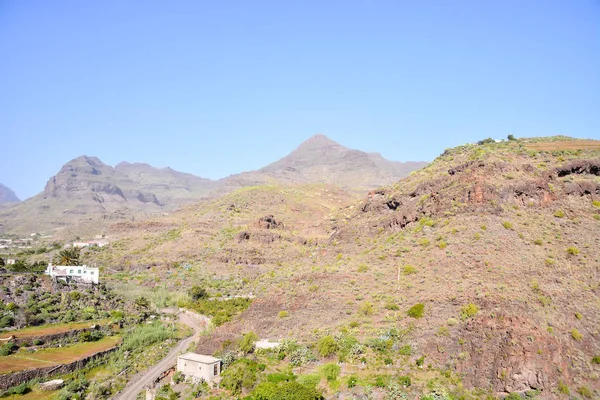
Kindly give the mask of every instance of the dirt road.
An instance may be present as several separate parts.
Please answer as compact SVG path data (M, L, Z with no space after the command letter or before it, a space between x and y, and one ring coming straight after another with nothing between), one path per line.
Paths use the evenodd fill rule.
M122 392L113 398L113 400L135 400L138 393L145 388L150 386L159 375L177 363L177 355L186 350L192 341L197 341L201 332L205 329L206 324L191 316L184 313L179 313L179 320L181 323L191 327L196 332L190 337L182 340L159 362L145 372L141 377L129 382Z

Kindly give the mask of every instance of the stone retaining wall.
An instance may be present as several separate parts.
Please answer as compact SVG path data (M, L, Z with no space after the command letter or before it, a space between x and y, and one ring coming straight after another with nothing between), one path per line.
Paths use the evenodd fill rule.
M44 378L55 375L70 373L82 368L90 362L109 354L118 349L118 346L115 347L72 362L67 364L63 364L29 370L20 371L3 375L0 375L0 390L5 390L36 378Z

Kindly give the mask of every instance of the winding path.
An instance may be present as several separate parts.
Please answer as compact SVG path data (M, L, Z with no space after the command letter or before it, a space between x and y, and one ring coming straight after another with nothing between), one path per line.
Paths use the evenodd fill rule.
M187 349L191 342L197 341L201 333L206 327L206 322L203 322L185 313L179 313L179 322L192 328L195 333L191 337L180 340L178 344L159 362L145 372L138 378L134 377L127 385L122 392L115 396L112 400L135 400L138 393L145 388L150 386L162 373L176 364L178 355Z

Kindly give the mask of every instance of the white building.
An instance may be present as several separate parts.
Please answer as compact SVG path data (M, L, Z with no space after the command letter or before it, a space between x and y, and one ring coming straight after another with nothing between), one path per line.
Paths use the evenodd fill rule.
M184 375L193 379L202 379L208 383L212 381L221 374L221 360L214 357L190 352L179 356L177 363L177 371L180 371Z
M80 266L55 266L49 263L45 273L58 280L59 279L68 283L75 282L90 283L99 284L99 269L94 267Z

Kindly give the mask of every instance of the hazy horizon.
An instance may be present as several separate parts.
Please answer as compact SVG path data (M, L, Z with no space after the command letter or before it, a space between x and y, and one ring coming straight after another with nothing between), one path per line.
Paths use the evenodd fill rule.
M568 3L556 1L504 2L418 3L383 1L370 6L359 2L304 2L295 4L270 1L217 3L147 1L143 3L10 1L0 2L0 50L4 56L0 69L0 97L3 158L0 181L23 199L37 194L65 162L82 155L96 156L111 166L123 161L147 163L159 168L168 167L212 179L259 168L284 156L313 134L322 133L346 147L379 154L393 161L431 161L446 148L488 137L496 138L562 135L600 139L600 3L584 0Z

